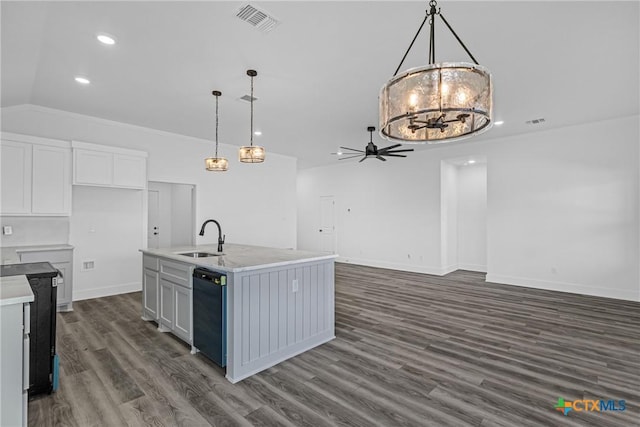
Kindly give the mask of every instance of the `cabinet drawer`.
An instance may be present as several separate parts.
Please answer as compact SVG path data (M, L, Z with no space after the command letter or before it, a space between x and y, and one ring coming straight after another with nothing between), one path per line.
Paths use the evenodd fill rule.
M48 262L52 263L67 262L72 262L72 251L69 249L66 250L36 251L23 252L17 251L20 256L20 261L24 263L33 262Z
M158 271L159 269L159 259L156 257L151 256L147 255L143 255L143 268L146 268L154 271Z
M194 267L192 264L180 263L163 260L160 260L160 277L184 287L191 288L192 286L192 282L191 278Z

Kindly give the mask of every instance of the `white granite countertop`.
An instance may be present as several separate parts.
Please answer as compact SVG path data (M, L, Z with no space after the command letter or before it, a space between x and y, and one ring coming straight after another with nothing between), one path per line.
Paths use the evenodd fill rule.
M18 276L0 277L0 306L10 305L14 304L30 302L34 301L34 295L26 276L22 275L23 276Z
M233 244L224 244L222 255L202 258L187 257L179 254L186 252L204 252L217 254L217 245L208 245L188 246L153 249L141 249L140 251L147 254L183 262L191 263L198 266L224 272L237 272L289 265L304 262L334 259L339 255L322 252L315 252Z
M36 245L24 246L4 247L0 248L0 264L4 265L20 263L20 253L29 252L64 250L74 249L73 245L65 244L56 244L52 245Z

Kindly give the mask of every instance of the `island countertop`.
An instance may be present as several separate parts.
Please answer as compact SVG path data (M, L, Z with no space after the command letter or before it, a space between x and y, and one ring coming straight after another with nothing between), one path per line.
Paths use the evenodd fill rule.
M142 253L183 262L191 263L197 266L224 272L237 272L289 265L306 261L310 262L337 258L339 255L322 252L315 252L234 244L225 244L221 255L208 257L196 258L184 256L179 253L202 252L217 254L217 245L212 245L185 246L154 249L140 249Z

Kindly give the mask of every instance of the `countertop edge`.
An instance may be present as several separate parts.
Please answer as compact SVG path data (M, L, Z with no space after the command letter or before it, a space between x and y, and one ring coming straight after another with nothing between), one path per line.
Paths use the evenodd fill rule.
M34 301L35 297L26 276L22 275L23 276L11 276L3 278L0 278L0 285L2 289L0 291L0 306L5 306L30 302Z
M213 269L218 271L230 273L238 273L248 271L258 270L297 264L308 262L313 262L329 260L338 258L338 254L320 254L293 260L278 261L269 263L259 264L249 266L233 267L228 267L216 265L212 265L205 262L198 262L198 258L191 258L176 254L171 253L167 253L161 250L151 249L139 249L140 253L164 258L185 263L192 264L198 267ZM205 261L207 258L203 258ZM225 255L220 256L224 257Z

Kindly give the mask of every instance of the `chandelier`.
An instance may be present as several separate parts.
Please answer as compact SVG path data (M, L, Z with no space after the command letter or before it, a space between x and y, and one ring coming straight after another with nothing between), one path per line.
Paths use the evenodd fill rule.
M468 137L488 130L492 124L492 86L490 72L478 63L441 13L435 0L431 0L424 19L391 79L382 87L379 98L380 130L382 136L389 140L410 143L443 143ZM460 62L447 62L435 63L435 32L434 27L436 14L439 16L474 63ZM429 60L428 65L410 69L398 75L399 70L421 31L428 18L430 27Z
M253 94L254 90L253 79L258 73L254 70L247 70L247 74L251 79L251 94L250 98L251 110L251 114L250 129L251 127L250 145L240 147L239 152L239 161L245 163L262 163L265 159L265 152L264 147L253 145L253 138L254 134L253 127L253 106L254 98Z
M227 171L228 167L228 162L226 158L222 157L218 157L218 139L219 111L218 104L219 98L222 93L216 90L211 93L216 97L216 116L215 139L215 156L213 157L206 158L205 161L206 170L211 171L222 172Z

